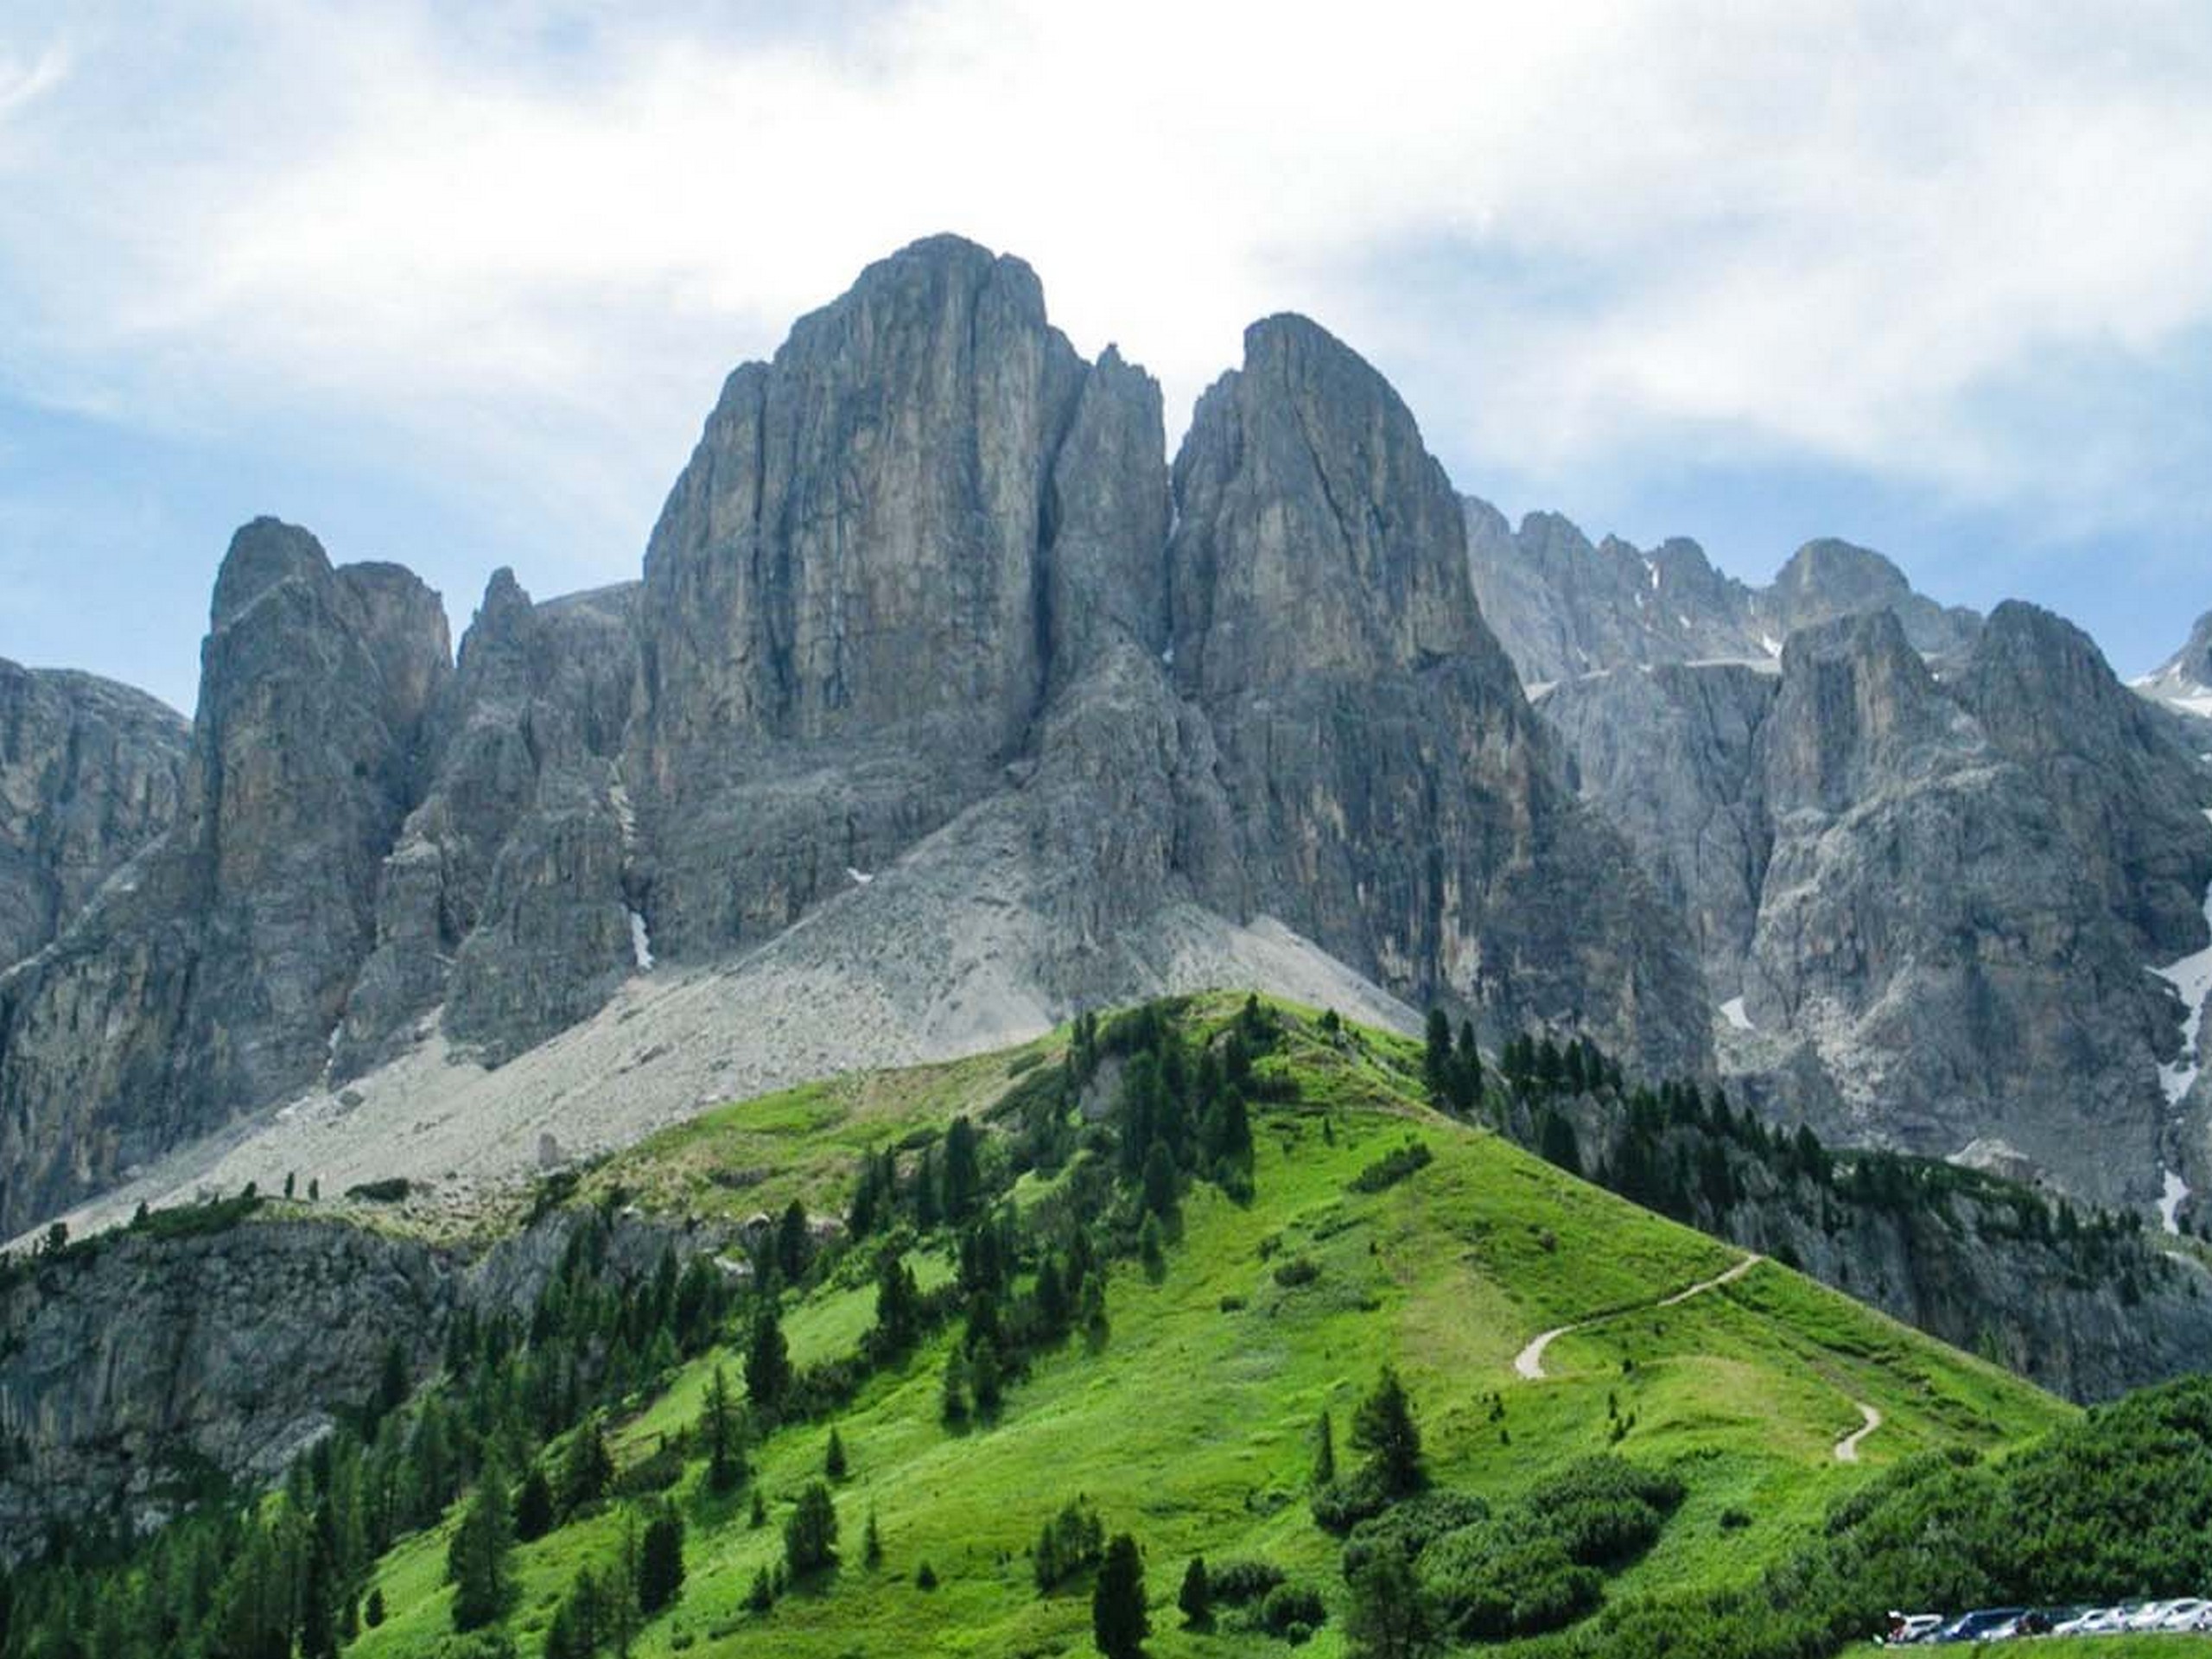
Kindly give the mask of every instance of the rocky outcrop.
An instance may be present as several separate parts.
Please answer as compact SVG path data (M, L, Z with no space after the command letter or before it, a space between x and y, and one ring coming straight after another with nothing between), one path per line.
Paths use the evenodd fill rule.
M198 1494L209 1471L257 1487L276 1479L296 1454L332 1429L339 1413L369 1398L387 1353L396 1343L419 1374L435 1359L460 1281L454 1260L424 1245L360 1228L310 1221L245 1224L181 1239L128 1234L15 1273L0 1299L0 1553L13 1557L41 1537L48 1522L66 1516L79 1527L112 1521L139 1528L163 1518Z
M380 864L423 782L429 716L449 671L443 614L435 594L393 565L333 566L310 535L270 519L238 531L218 578L178 821L41 953L0 977L0 1230L13 1230L110 1179L130 1165L320 1075L347 989L372 940Z
M1764 771L1755 763L1756 742L1779 690L1778 677L1740 664L1691 667L1676 664L1591 677L1551 690L1538 704L1546 721L1564 740L1571 781L1634 845L1662 899L1687 918L1701 957L1709 994L1724 1001L1741 995L1775 832L1765 805Z
M2195 724L2196 740L2201 747L2212 734L2212 611L2199 616L2184 646L2157 670L2133 683L2134 690Z
M1705 1056L1696 964L1611 834L1578 809L1504 656L1470 601L1459 505L1401 401L1375 371L1311 322L1283 316L1248 330L1244 365L1205 395L1174 471L1179 527L1170 547L1175 681L1210 719L1242 862L1243 911L1274 914L1411 1001L1448 1001L1474 1010L1497 1033L1536 1020L1581 1026L1657 1065L1694 1070Z
M1050 548L1061 513L1071 512L1095 552L1124 550L1160 513L1159 461L1135 455L1140 499L1119 499L1129 439L1113 429L1126 372L1111 364L1082 443L1056 466L1092 372L1046 319L1040 286L1026 264L942 237L870 267L848 295L799 322L772 362L733 373L645 555L643 709L632 750L639 819L652 848L649 921L671 955L702 955L765 938L846 882L846 869L873 870L995 786L1039 711L1049 674ZM1060 582L1107 582L1060 563Z
M611 1219L558 1207L477 1253L432 1245L388 1225L365 1226L338 1217L257 1215L242 1222L189 1208L163 1215L160 1227L127 1230L35 1261L11 1260L0 1274L0 1559L11 1560L43 1541L52 1521L143 1529L205 1492L211 1475L254 1491L280 1478L294 1458L369 1400L395 1346L416 1380L435 1368L455 1313L527 1320L579 1227L599 1229L601 1272L609 1286L645 1282L670 1250L681 1261L734 1248L729 1228L629 1213Z
M494 1064L595 1010L637 962L627 893L635 828L618 763L635 690L638 645L635 584L534 605L507 569L496 571L460 651L458 666L435 720L437 761L429 789L385 864L378 900L376 947L352 991L333 1055L333 1077L349 1078L404 1046L429 1008L442 1002L447 1032Z
M2172 998L2145 968L2202 947L2212 844L2190 759L2071 626L2025 606L2001 607L1948 681L1932 677L1894 612L1873 612L1793 634L1776 681L1731 668L1682 666L1562 683L1541 704L1572 749L1580 788L1629 833L1662 888L1690 910L1716 993L1734 993L1716 1016L1724 1067L1776 1116L1812 1122L1827 1139L1948 1155L1995 1136L2079 1195L2144 1207L2158 1197L2174 1137L2156 1065L2178 1046Z
M1801 546L1765 588L1753 588L1717 572L1696 542L1674 537L1649 553L1613 537L1594 546L1573 524L1555 513L1531 512L1516 532L1490 504L1469 497L1464 500L1472 582L1484 614L1526 682L1535 686L1630 666L1719 661L1773 663L1790 632L1846 616L1889 610L1898 617L1914 649L1933 658L1953 658L1972 645L1980 620L1971 610L1946 608L1916 592L1894 564L1877 552L1831 538Z
M32 670L0 659L0 969L20 961L48 944L111 875L174 822L182 795L189 723L158 701L115 683L73 671Z

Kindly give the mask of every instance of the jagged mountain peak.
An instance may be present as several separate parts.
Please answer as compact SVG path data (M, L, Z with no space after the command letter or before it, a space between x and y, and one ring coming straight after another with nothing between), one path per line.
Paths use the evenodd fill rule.
M330 575L332 563L321 543L309 531L270 516L256 518L235 531L219 569L211 604L211 625L218 630L235 620L266 592L287 582L308 581Z

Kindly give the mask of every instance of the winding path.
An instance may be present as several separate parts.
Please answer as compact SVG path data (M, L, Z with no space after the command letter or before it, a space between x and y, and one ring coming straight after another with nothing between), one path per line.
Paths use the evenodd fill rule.
M1879 1410L1872 1405L1862 1402L1853 1402L1863 1420L1860 1427L1838 1440L1833 1450L1837 1462L1853 1463L1859 1461L1859 1446L1861 1441L1882 1425L1884 1419Z
M1525 1380L1537 1381L1544 1379L1543 1354L1550 1344L1559 1338L1636 1310L1626 1309L1604 1313L1544 1332L1534 1338L1516 1356L1513 1365L1517 1375ZM1715 1277L1695 1284L1649 1305L1655 1307L1673 1307L1700 1294L1717 1289L1739 1278L1764 1258L1752 1252ZM1839 1446L1838 1456L1845 1456Z

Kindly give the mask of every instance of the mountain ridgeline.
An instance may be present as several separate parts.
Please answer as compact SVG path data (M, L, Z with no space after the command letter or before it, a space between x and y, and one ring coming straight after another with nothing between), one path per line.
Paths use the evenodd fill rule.
M1596 545L1557 515L1531 514L1516 532L1485 503L1466 503L1474 585L1490 621L1567 747L1578 790L1631 841L1664 899L1691 926L1712 996L1719 1071L1775 1120L1808 1122L1840 1145L1885 1145L2046 1179L2078 1195L2144 1209L2163 1200L2170 1226L2195 1213L2186 1191L2212 1185L2211 1103L2200 1079L2201 1005L2212 982L2186 968L2205 949L2212 861L2212 747L2188 718L2202 690L2205 630L2159 673L2126 688L2080 629L2035 607L2008 601L1986 618L1929 601L1882 556L1835 541L1808 543L1761 589L1719 575L1687 540L1646 553L1611 537Z
M1401 400L1364 362L1309 321L1275 316L1247 332L1244 364L1209 391L1171 470L1156 384L1112 351L1086 363L1047 321L1039 282L1020 261L941 237L870 267L848 295L799 322L773 359L733 373L651 537L641 583L540 604L496 575L454 662L437 596L396 565L334 565L307 531L264 518L237 533L217 581L200 696L170 821L66 921L31 924L0 984L0 1231L25 1229L244 1112L359 1075L429 1039L499 1063L592 1014L648 958L706 963L783 938L797 922L921 1049L950 1050L1095 1001L1215 980L1260 920L1414 1004L1444 1001L1497 1034L1534 1022L1584 1030L1657 1071L1699 1070L1710 1059L1709 1013L1694 950L1618 836L1584 806L1471 598L1461 506ZM36 843L0 877L51 890L67 849ZM988 984L918 972L969 949ZM147 829L167 803L140 789Z

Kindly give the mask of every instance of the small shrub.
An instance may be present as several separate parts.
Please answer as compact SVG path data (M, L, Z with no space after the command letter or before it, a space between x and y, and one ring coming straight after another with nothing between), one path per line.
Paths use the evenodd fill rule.
M358 1184L346 1189L346 1196L349 1198L379 1203L404 1202L411 1191L411 1183L408 1178L394 1177Z
M1361 1170L1349 1183L1350 1190L1363 1193L1377 1193L1414 1175L1433 1161L1433 1154L1426 1143L1410 1138L1406 1143Z
M1274 1278L1278 1285L1287 1288L1295 1288L1312 1284L1320 1277L1319 1266L1308 1257L1300 1256L1281 1263L1274 1269Z
M1281 1569L1268 1562L1253 1560L1227 1561L1208 1570L1208 1586L1214 1603L1237 1605L1261 1599L1286 1580Z
M1261 1622L1268 1633L1295 1643L1302 1641L1326 1620L1326 1608L1319 1592L1310 1586L1285 1583L1268 1592L1261 1609ZM1305 1634L1294 1637L1289 1634L1294 1630L1301 1630Z

